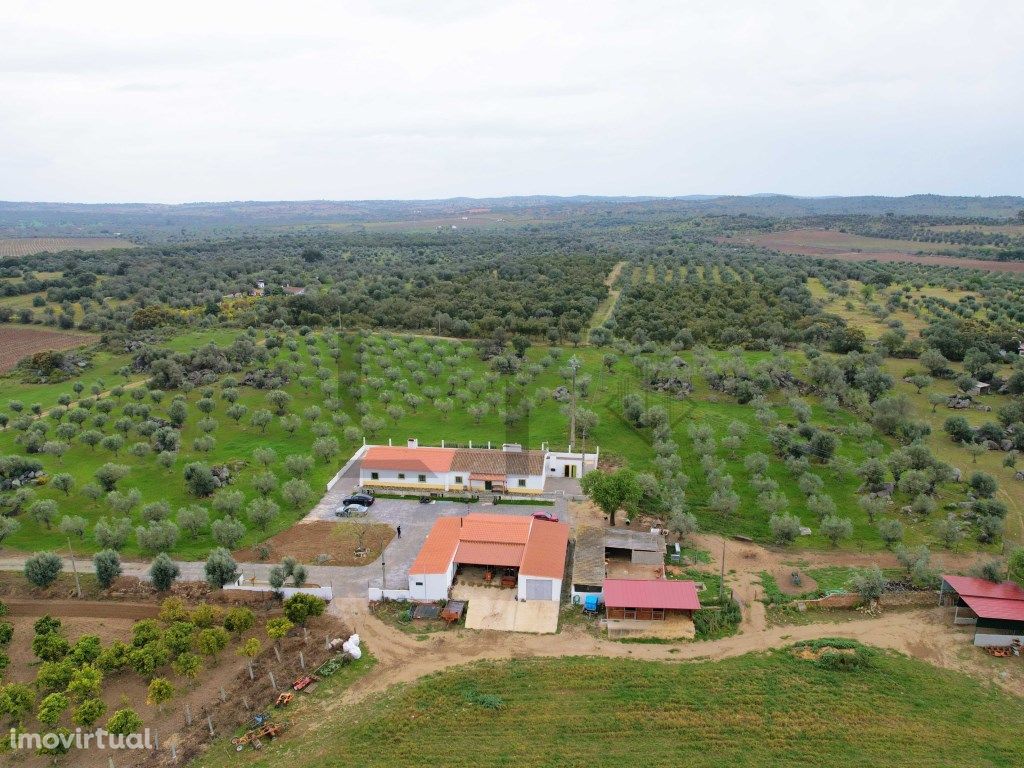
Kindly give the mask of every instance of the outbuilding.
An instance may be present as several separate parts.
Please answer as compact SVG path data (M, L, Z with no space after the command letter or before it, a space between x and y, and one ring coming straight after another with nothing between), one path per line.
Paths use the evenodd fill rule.
M691 618L694 611L701 609L695 582L687 580L677 580L655 579L648 580L606 579L603 588L606 619L622 619L642 621L662 621L674 615L681 615Z
M943 575L940 587L940 604L952 608L954 624L975 626L974 645L987 647L1012 645L1016 643L1024 643L1024 589L1012 582L995 583L981 578L949 575Z
M517 599L521 601L541 600L558 602L561 596L569 529L565 523L536 519L531 516L472 513L463 517L441 517L434 524L409 572L409 596L415 600L439 600L447 598L457 572L461 569L475 570L481 574L487 583L515 588Z

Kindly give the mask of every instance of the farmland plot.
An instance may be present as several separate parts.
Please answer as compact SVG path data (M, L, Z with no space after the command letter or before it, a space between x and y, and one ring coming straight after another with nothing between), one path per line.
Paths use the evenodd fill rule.
M0 373L10 370L22 359L37 352L51 350L64 351L92 343L98 338L92 335L81 333L56 331L33 327L24 327L9 325L0 326Z
M0 238L0 259L21 257L44 252L58 252L70 250L93 251L99 251L120 248L135 248L135 244L121 238L101 237L32 237L28 238Z

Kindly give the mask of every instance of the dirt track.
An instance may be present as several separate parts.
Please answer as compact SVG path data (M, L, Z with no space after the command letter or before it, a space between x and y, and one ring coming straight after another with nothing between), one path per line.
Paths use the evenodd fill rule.
M812 565L897 565L893 553L808 553L772 550L752 544L744 544L705 534L696 538L695 545L712 553L712 568L718 568L723 544L735 594L744 609L739 635L715 641L658 645L626 644L602 639L580 628L570 627L555 635L532 635L498 632L453 631L436 633L423 640L393 628L369 614L364 599L335 600L329 609L359 634L380 662L371 673L348 689L331 707L347 706L396 684L408 683L429 674L474 661L577 655L679 662L702 659L715 660L785 646L800 640L840 636L904 653L940 667L964 672L1019 695L1024 691L1024 665L999 663L972 646L970 631L953 627L944 608L890 612L840 623L826 620L816 624L767 627L764 605L760 601L759 572L783 567L796 559ZM958 570L968 568L974 557L937 552L936 563ZM586 511L576 505L574 513Z
M42 616L47 614L64 618L97 618L130 619L134 620L158 617L160 607L156 604L118 602L112 601L52 601L5 599L4 601L10 610L10 616Z

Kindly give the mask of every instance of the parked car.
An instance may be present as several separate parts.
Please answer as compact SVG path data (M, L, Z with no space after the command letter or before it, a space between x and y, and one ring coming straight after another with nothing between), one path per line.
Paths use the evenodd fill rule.
M335 512L336 516L341 517L356 517L366 515L368 511L368 506L361 504L357 504L353 503L344 505Z
M343 499L342 506L352 505L355 504L367 507L372 506L375 500L373 495L364 492L360 492Z
M548 512L541 511L533 513L532 517L537 520L554 522L558 522L559 518L555 515Z

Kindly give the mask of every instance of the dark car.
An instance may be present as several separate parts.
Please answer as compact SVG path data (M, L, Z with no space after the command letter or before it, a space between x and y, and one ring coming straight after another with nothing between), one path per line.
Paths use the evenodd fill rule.
M374 497L372 495L364 493L356 493L342 500L342 506L354 505L360 505L368 507L373 505L374 501Z
M537 520L545 521L558 522L559 518L557 516L547 512L540 511L532 514L532 517Z

